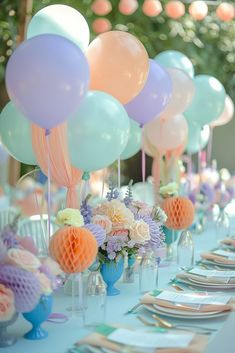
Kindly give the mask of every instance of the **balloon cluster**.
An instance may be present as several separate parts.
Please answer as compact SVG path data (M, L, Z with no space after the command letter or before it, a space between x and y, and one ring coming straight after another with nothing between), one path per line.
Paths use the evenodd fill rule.
M47 136L63 123L67 126L56 133L66 133L66 146L58 146L58 155L62 148L68 150L69 162L72 166L85 172L89 172L109 166L116 160L129 158L140 150L143 130L143 149L151 156L172 156L179 157L185 149L190 153L196 153L207 144L209 137L209 123L212 127L224 124L231 120L233 115L233 103L226 93L222 84L214 77L207 75L194 75L194 68L191 60L182 53L172 50L164 51L151 60L142 44L136 37L126 32L118 31L111 31L98 35L89 45L89 28L85 19L78 11L68 6L56 4L45 7L33 16L28 26L26 40L18 46L8 61L6 72L6 84L8 93L11 100L3 110L0 119L0 135L2 143L13 157L21 162L29 164L40 164L39 151L35 150L35 131L31 134L31 123L43 128ZM109 1L96 0L91 7L99 15L106 15L113 9ZM119 6L124 11L132 11L137 3L121 0ZM150 1L145 1L145 12L158 7Z

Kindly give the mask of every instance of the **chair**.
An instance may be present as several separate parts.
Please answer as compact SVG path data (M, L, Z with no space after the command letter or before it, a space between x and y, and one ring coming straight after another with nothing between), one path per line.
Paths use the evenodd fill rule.
M45 214L41 216L39 215L34 215L28 218L24 219L19 223L18 234L20 237L28 236L32 237L36 246L38 250L39 255L47 255L48 253L48 243L49 243L47 227L48 219L48 215ZM55 219L53 216L51 219L50 233L50 237L59 227L55 224Z
M8 208L7 208L0 210L0 231L2 231L5 226L11 223L12 223L15 218L19 213L16 208L10 207Z

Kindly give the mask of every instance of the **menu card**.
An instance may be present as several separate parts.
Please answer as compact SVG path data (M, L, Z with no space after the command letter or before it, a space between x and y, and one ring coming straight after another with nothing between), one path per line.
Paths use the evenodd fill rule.
M209 270L198 268L194 268L187 272L190 274L193 274L206 277L228 278L235 278L235 271L229 270Z
M109 335L108 334L107 339L120 344L138 347L145 348L166 348L179 347L177 348L187 347L192 340L194 335L190 333L184 334L185 333L180 334L168 333L155 333L157 332L152 333L137 331L133 331L126 329L122 328L118 328Z
M205 305L211 304L222 305L226 304L230 301L231 297L232 296L224 295L211 295L203 293L180 293L171 291L164 290L161 294L157 296L157 300L158 299L169 301L176 303L187 304L195 304L202 305L207 304Z

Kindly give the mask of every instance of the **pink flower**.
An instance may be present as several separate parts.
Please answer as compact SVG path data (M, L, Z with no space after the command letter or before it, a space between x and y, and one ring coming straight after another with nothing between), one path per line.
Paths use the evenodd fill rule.
M51 282L47 276L43 273L39 272L36 272L35 275L36 277L39 281L41 288L41 290L42 294L49 295L52 293L52 287Z
M106 231L106 234L109 234L111 232L112 228L112 223L108 217L104 215L95 215L92 219L92 223L100 226Z
M125 229L119 229L121 230L116 230L111 233L112 236L128 236L129 232L129 230Z
M11 319L15 312L14 299L14 295L11 289L10 289L6 287L2 284L0 284L0 322L3 322L8 321Z
M28 251L17 248L10 248L8 251L8 262L11 264L26 270L34 272L35 271L41 266L41 264L37 257Z
M42 258L41 261L42 265L46 266L49 270L51 274L55 276L62 275L63 273L63 272L60 267L58 263L49 257L45 258Z

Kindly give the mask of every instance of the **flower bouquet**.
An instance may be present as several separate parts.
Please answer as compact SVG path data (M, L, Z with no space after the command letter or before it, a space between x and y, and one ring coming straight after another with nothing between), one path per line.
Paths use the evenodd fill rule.
M4 332L1 336L0 345L5 346L14 343L14 339L9 339L6 334L5 328L16 320L18 313L29 313L33 311L38 304L46 298L50 297L54 289L56 289L59 283L58 277L61 273L59 265L49 258L45 258L39 259L34 252L36 252L36 248L31 238L19 238L16 234L16 223L6 226L3 230L0 236L0 280L1 284L0 295L0 299L1 303L0 308L0 330ZM39 337L40 330L40 326L38 325L37 339L43 337ZM46 320L50 313L51 309L51 304L50 309L44 321ZM32 338L30 335L25 338ZM31 332L35 331L35 326Z

